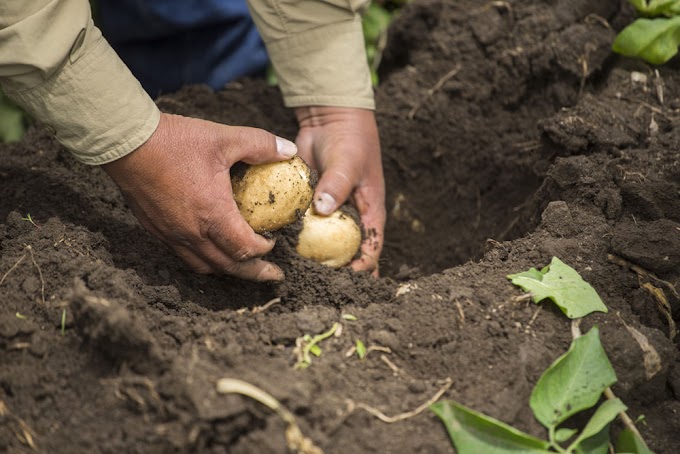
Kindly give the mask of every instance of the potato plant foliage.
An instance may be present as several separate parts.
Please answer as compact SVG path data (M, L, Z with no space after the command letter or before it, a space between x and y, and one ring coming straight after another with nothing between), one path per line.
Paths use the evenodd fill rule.
M608 312L607 308L591 285L584 281L578 272L563 262L558 257L554 257L549 265L540 270L533 268L522 273L512 274L508 276L512 283L531 293L533 302L538 303L545 299L550 299L559 307L566 316L572 319L583 317L593 312Z
M608 454L610 441L609 426L618 414L627 409L620 399L606 400L600 404L582 430L561 426L568 423L571 416L595 406L600 399L605 389L616 382L616 376L601 344L598 327L593 327L588 333L575 339L567 352L558 358L542 375L533 390L530 400L530 405L536 418L548 430L548 440L539 439L516 429L502 422L452 401L441 401L431 406L431 410L442 420L459 454L486 453L490 454L533 453ZM652 453L642 440L630 431L624 430L619 437L616 446L616 453Z
M616 383L617 377L600 341L599 330L596 325L587 334L574 338L567 352L558 358L545 370L532 391L529 403L535 417L547 430L547 440L534 437L502 422L452 401L441 401L429 407L442 420L459 454L486 453L490 454L533 453L608 454L610 445L609 427L612 421L627 408L619 398L607 398L597 407L587 423L580 430L574 427L572 417L597 405L606 389ZM573 269L554 256L550 265L540 270L533 268L525 272L509 275L513 283L530 292L535 303L550 298L569 318L579 318L596 311L606 312L607 308L592 287ZM616 444L616 453L652 453L642 439L630 429L621 431Z
M628 0L641 16L621 31L613 43L613 51L626 56L640 58L650 63L658 65L665 63L677 54L680 43L680 0Z

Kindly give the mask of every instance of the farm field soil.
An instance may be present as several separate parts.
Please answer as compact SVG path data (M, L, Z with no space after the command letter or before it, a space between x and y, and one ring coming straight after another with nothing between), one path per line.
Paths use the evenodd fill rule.
M628 405L631 417L645 416L639 429L655 453L675 453L680 437L680 368L677 337L671 340L680 302L672 287L680 282L680 68L673 62L657 71L643 63L617 58L609 49L617 31L634 17L625 1L523 0L496 2L425 0L408 5L390 29L376 94L387 187L388 226L380 280L346 270L332 271L296 257L283 240L272 255L288 274L285 283L275 286L243 282L228 277L196 275L138 224L113 184L100 169L79 164L42 128L33 128L21 143L0 146L0 452L140 452L286 453L283 422L265 407L245 397L217 395L214 384L222 377L239 378L268 391L294 413L304 433L328 453L454 453L443 426L430 411L389 425L363 409L361 403L393 416L417 408L451 380L451 386L444 395L537 436L546 436L528 406L529 395L542 371L570 346L570 321L549 304L534 305L505 275L547 265L554 255L577 270L599 293L610 312L585 317L582 331L598 324L605 349L619 378L612 391ZM297 130L292 113L283 107L277 90L260 81L242 80L216 93L200 86L157 99L161 110L231 124L261 127L293 139ZM325 331L338 321L343 333L322 342L322 354L305 370L294 369L296 338ZM658 307L659 300L643 286L647 282L663 290L672 310L669 320ZM658 356L652 365L627 327L642 333ZM358 339L375 348L364 360L346 354ZM264 311L252 310L276 298L281 300ZM633 268L653 273L658 279L638 275Z

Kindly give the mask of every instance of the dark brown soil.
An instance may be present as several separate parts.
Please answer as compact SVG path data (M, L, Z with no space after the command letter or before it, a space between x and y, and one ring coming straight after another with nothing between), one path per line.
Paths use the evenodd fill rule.
M619 380L613 391L627 403L631 417L646 416L639 430L657 453L675 453L680 439L680 367L677 342L669 340L669 323L635 272L607 257L611 253L675 286L680 280L680 140L680 71L675 62L659 69L615 57L609 50L615 32L633 16L623 1L523 0L496 2L425 0L408 5L390 31L377 98L388 193L388 228L380 281L346 270L332 271L287 254L284 242L273 255L288 273L286 283L276 287L196 274L139 226L114 185L100 169L77 164L42 128L33 129L22 143L0 147L0 409L0 452L285 452L284 424L264 407L245 398L217 396L214 383L222 376L251 382L277 397L296 415L304 432L328 453L427 453L454 452L443 427L430 412L389 425L359 408L348 414L348 400L374 406L390 416L416 408L432 396L449 376L454 384L445 395L536 435L546 436L528 408L529 394L541 373L571 342L570 321L552 307L515 299L522 292L510 284L505 275L546 265L554 255L575 268L599 292L610 312L585 318L582 330L597 324ZM157 100L163 110L227 123L262 127L293 139L295 119L282 105L277 90L259 81L241 81L216 94L197 86ZM307 370L294 369L296 338L326 330L341 321L343 333L322 343L323 353ZM661 357L661 369L649 379L643 361L643 351L624 325L641 331ZM368 346L387 346L392 353L372 351L364 361L344 355L358 338ZM680 302L665 283L651 282L667 295L676 321L680 319ZM282 300L263 313L250 310L276 297ZM427 92L456 67L457 71L429 97ZM645 83L632 82L632 70L648 76Z

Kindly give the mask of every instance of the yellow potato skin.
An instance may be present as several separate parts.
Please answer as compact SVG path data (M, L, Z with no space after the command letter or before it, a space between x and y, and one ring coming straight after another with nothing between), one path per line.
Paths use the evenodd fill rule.
M309 208L303 219L303 226L298 237L297 251L299 255L330 267L337 268L347 265L353 258L359 249L362 237L360 228L350 216L338 210L329 216L322 216L315 214L312 208Z
M313 191L310 169L302 159L297 156L289 160L273 163L249 166L242 177L232 177L232 186L234 198L241 214L256 233L260 233L277 230L296 221L300 213L304 213L310 205L313 197Z

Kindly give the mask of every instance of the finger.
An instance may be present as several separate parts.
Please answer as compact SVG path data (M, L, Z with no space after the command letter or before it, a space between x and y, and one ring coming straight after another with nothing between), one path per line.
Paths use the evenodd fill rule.
M227 200L222 203L220 211L212 213L212 223L207 230L207 236L218 249L235 261L240 262L265 255L272 250L275 244L275 240L266 238L254 232L250 226L241 215L236 204L233 200Z
M314 201L314 207L316 212L322 215L330 215L336 210L348 199L351 192L356 184L350 176L356 173L351 167L351 163L347 162L337 162L332 165L328 165L326 169L322 174L315 190Z
M350 265L353 270L358 271L366 271L373 272L374 277L379 277L379 260L383 244L383 238L382 234L378 234L377 230L373 230L374 233L363 241L361 245L361 253L359 258L352 261Z
M357 208L360 213L365 233L365 238L362 243L361 248L361 254L359 258L353 261L350 265L355 271L373 271L374 276L378 278L379 264L379 258L381 254L384 242L384 230L386 214L380 189L375 189L371 190L364 187L357 190L354 198Z
M222 143L225 144L223 152L229 166L240 161L250 164L257 164L280 161L289 159L297 154L297 146L292 142L288 140L274 135L262 129L245 127L235 127L227 126L223 128Z
M236 262L229 266L224 267L223 271L227 274L243 279L259 282L279 282L284 280L285 276L284 272L277 266L272 263L259 259L254 259L246 262Z
M379 232L377 228L367 228L367 236L363 241L361 245L360 257L352 262L350 265L353 270L358 271L365 271L374 272L375 277L379 277L379 258L382 251L383 243L383 234Z
M271 281L282 281L284 278L284 273L278 266L260 259L253 259L242 262L237 262L226 256L218 249L208 244L198 249L195 252L183 246L179 246L175 248L176 253L196 272L204 274L227 274L240 278L258 282Z
M211 268L217 273L221 273L226 274L240 278L258 282L269 281L282 281L284 278L284 273L279 267L271 263L258 258L248 260L239 262L234 260L227 256L215 247L205 246L198 251L204 262L209 264Z
M317 163L313 152L314 150L314 138L312 134L305 130L301 130L296 138L295 143L297 147L298 151L297 155L305 161L310 168L314 169L318 169L318 163Z
M209 263L202 259L191 250L188 248L183 246L173 245L173 249L178 256L195 272L202 274L213 274L217 272Z

